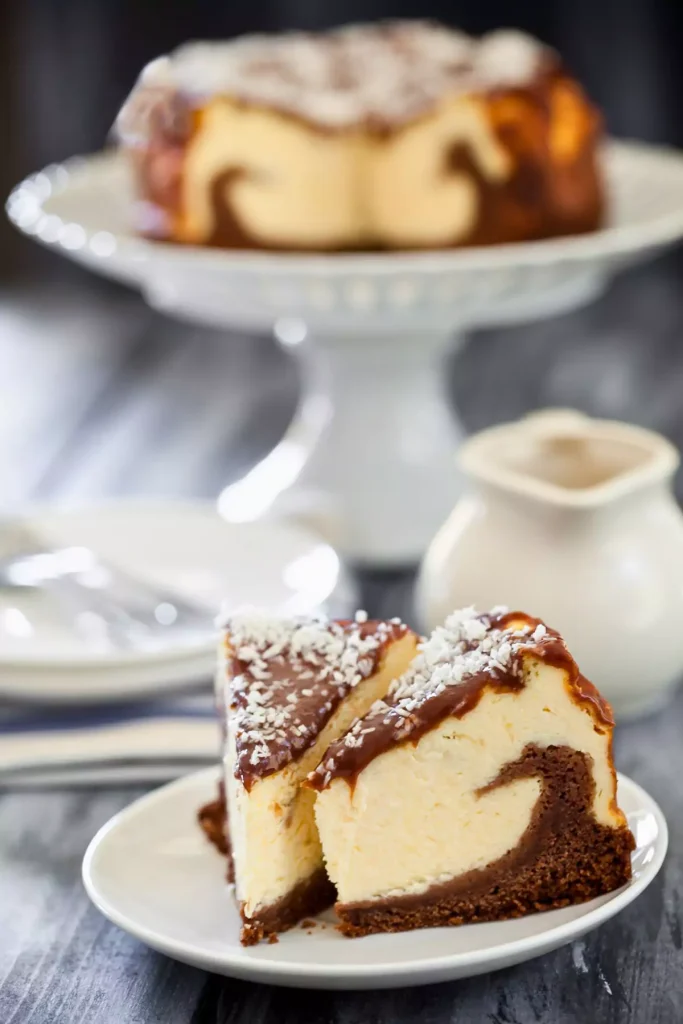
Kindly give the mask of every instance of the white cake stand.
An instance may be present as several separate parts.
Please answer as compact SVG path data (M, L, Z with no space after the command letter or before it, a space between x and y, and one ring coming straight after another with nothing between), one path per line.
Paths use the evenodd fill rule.
M640 144L612 142L606 147L605 164L612 202L611 224L589 236L447 253L315 256L234 252L152 243L135 238L127 229L130 187L122 157L107 153L51 167L21 183L8 198L7 213L19 229L95 271L138 287L152 306L171 314L222 326L274 330L276 338L300 360L303 394L295 417L281 443L243 479L225 489L219 499L222 513L233 522L270 514L294 514L321 529L349 558L391 567L416 561L461 491L453 456L461 433L443 387L442 355L473 326L504 325L563 312L592 300L619 269L683 237L683 154Z

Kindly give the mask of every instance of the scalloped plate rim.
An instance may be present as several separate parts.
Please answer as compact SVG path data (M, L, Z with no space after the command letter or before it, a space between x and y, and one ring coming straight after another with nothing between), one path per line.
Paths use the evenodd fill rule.
M567 262L587 262L627 255L672 244L683 235L683 152L673 148L620 140L610 140L605 145L606 161L645 161L680 173L681 201L649 220L614 224L587 234L485 247L473 247L447 251L316 254L226 250L145 240L125 231L111 232L120 251L111 253L120 261L141 264L158 256L168 260L198 260L222 270L273 274L297 272L325 276L357 272L381 277L399 272L416 274L465 273L486 270L510 270L527 266L550 266ZM37 180L45 176L52 185L52 195L35 199L42 211L49 212L50 201L80 184L79 179L91 177L94 172L111 173L123 164L123 155L115 150L104 150L94 154L74 157L28 176L13 189L7 201L7 213L17 228L43 244L63 251L66 256L78 259L78 252L56 240L46 240L20 226L12 212L12 202L22 189L35 191ZM84 249L100 228L80 224L85 233ZM111 257L90 252L88 258L105 260Z

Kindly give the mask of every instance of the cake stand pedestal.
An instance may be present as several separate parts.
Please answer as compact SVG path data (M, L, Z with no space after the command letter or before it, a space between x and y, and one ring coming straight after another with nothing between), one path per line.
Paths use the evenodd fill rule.
M218 499L222 513L232 521L288 514L312 522L351 560L389 567L415 563L461 492L455 457L461 433L444 388L444 355L472 328L517 323L566 311L592 300L619 269L652 254L683 236L683 154L642 144L610 142L605 149L605 172L612 206L610 225L594 234L534 243L436 253L307 255L225 251L152 243L133 237L127 229L131 197L127 166L118 154L104 153L47 169L23 181L8 198L7 211L17 228L95 271L139 288L151 305L173 315L231 328L270 330L300 363L303 394L294 421L277 448L241 480L226 488Z
M591 300L604 286L605 276L598 266L570 265L558 271L544 265L491 267L489 253L480 253L488 263L467 269L456 266L463 253L328 257L289 257L250 253L238 257L198 252L191 262L183 248L163 246L147 270L142 288L149 304L170 314L219 325L273 330L276 340L295 357L301 370L302 396L290 429L274 450L242 479L224 489L218 506L228 521L245 522L265 515L294 517L317 530L354 562L392 567L416 563L463 490L455 458L462 431L446 393L445 358L473 327L510 324L567 310ZM225 274L225 259L231 259L231 274Z
M313 336L291 324L276 331L285 345L292 345L301 367L303 394L295 417L282 442L246 477L225 489L218 504L228 520L251 519L266 512L296 516L322 532L354 559L391 565L416 559L457 498L460 484L454 458L461 434L456 417L447 404L442 358L452 342L447 333L435 332L368 335L318 334Z

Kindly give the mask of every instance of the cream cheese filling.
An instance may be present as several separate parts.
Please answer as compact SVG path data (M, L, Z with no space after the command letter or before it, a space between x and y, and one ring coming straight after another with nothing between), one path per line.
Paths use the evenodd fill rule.
M200 113L200 127L188 145L184 163L180 228L184 241L208 241L217 226L212 193L216 179L231 168L238 173L224 188L220 201L254 243L286 246L341 247L369 244L443 245L465 240L477 223L481 186L469 171L449 169L448 158L453 145L464 144L483 178L500 183L512 172L511 158L495 137L483 104L471 97L446 98L432 113L381 137L356 129L325 132L266 108L244 106L225 98L214 98Z
M337 779L317 796L315 812L328 872L337 887L340 902L362 901L389 895L420 893L433 884L491 864L516 846L528 827L542 788L539 778L519 779L477 796L477 791L497 778L504 766L518 759L527 745L567 745L591 756L595 791L592 810L597 822L611 827L623 823L613 804L615 790L609 755L609 730L598 731L592 713L574 700L566 684L564 671L534 659L525 659L525 688L517 692L486 691L474 709L461 718L450 717L422 736L417 745L406 742L379 755L361 772L353 789L342 779Z
M228 738L224 761L224 774L228 806L230 839L235 867L236 893L248 917L288 895L295 886L309 877L323 865L323 856L314 816L315 793L300 784L317 765L330 744L347 730L355 718L365 714L373 702L385 695L391 682L406 670L416 651L417 636L408 633L388 646L378 672L359 683L345 698L318 737L316 742L303 756L280 771L256 781L249 791L235 776L236 744L234 716L228 715Z

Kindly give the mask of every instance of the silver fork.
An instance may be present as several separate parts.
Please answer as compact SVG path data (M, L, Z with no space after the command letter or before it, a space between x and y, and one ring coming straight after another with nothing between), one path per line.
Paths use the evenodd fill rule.
M209 610L169 589L146 582L102 560L87 547L50 547L25 523L14 520L0 520L0 589L8 590L30 588L49 591L75 614L74 625L82 632L92 632L89 628L94 622L114 646L125 649L163 647L172 639L193 646L207 641L214 636L213 614Z

